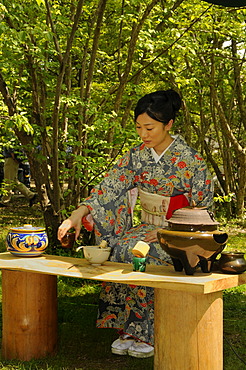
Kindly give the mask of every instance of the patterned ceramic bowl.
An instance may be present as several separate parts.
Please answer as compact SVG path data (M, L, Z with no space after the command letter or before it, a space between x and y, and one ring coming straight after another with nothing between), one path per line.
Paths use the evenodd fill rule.
M22 227L17 227L11 228L7 236L6 242L7 246L7 250L14 255L24 257L29 257L38 256L42 254L48 245L48 239L44 228L38 227L34 227L31 225L25 225Z

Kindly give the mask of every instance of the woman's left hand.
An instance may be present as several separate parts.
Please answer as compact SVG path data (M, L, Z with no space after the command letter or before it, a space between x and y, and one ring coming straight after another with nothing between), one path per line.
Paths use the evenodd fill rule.
M147 233L145 238L144 239L145 242L148 243L154 242L158 242L157 233L157 229L156 229L154 230L153 230Z

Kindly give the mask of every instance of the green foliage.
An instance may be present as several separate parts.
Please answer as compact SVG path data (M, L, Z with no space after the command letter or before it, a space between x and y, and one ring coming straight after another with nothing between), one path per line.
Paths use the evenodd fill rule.
M26 112L21 112L17 114L15 114L5 121L5 128L7 131L16 127L18 130L22 130L22 129L29 135L33 135L34 131L34 129L26 116Z
M214 196L214 201L220 203L226 203L224 202L228 203L232 201L233 199L234 197L235 199L235 195L234 193L230 193L226 195L222 195L216 194L218 195Z

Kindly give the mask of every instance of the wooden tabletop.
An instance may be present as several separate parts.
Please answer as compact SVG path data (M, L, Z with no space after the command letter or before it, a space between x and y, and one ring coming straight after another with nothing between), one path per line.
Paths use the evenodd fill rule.
M54 275L58 275L102 281L114 282L147 286L172 290L178 290L204 294L219 291L230 288L235 287L239 285L246 284L246 273L240 274L204 273L199 270L192 276L185 275L185 272L175 272L173 266L167 266L147 265L146 272L133 272L132 264L117 263L108 261L102 265L96 266L90 265L85 259L43 254L37 257L24 257L14 256L8 252L0 253L0 268L3 269L34 272Z

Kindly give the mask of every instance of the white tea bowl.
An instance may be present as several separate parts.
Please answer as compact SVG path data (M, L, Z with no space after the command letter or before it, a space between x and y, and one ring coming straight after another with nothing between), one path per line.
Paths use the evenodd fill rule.
M99 265L103 264L106 260L108 260L110 254L111 248L101 248L97 246L83 246L83 248L84 256L89 263L93 265Z

